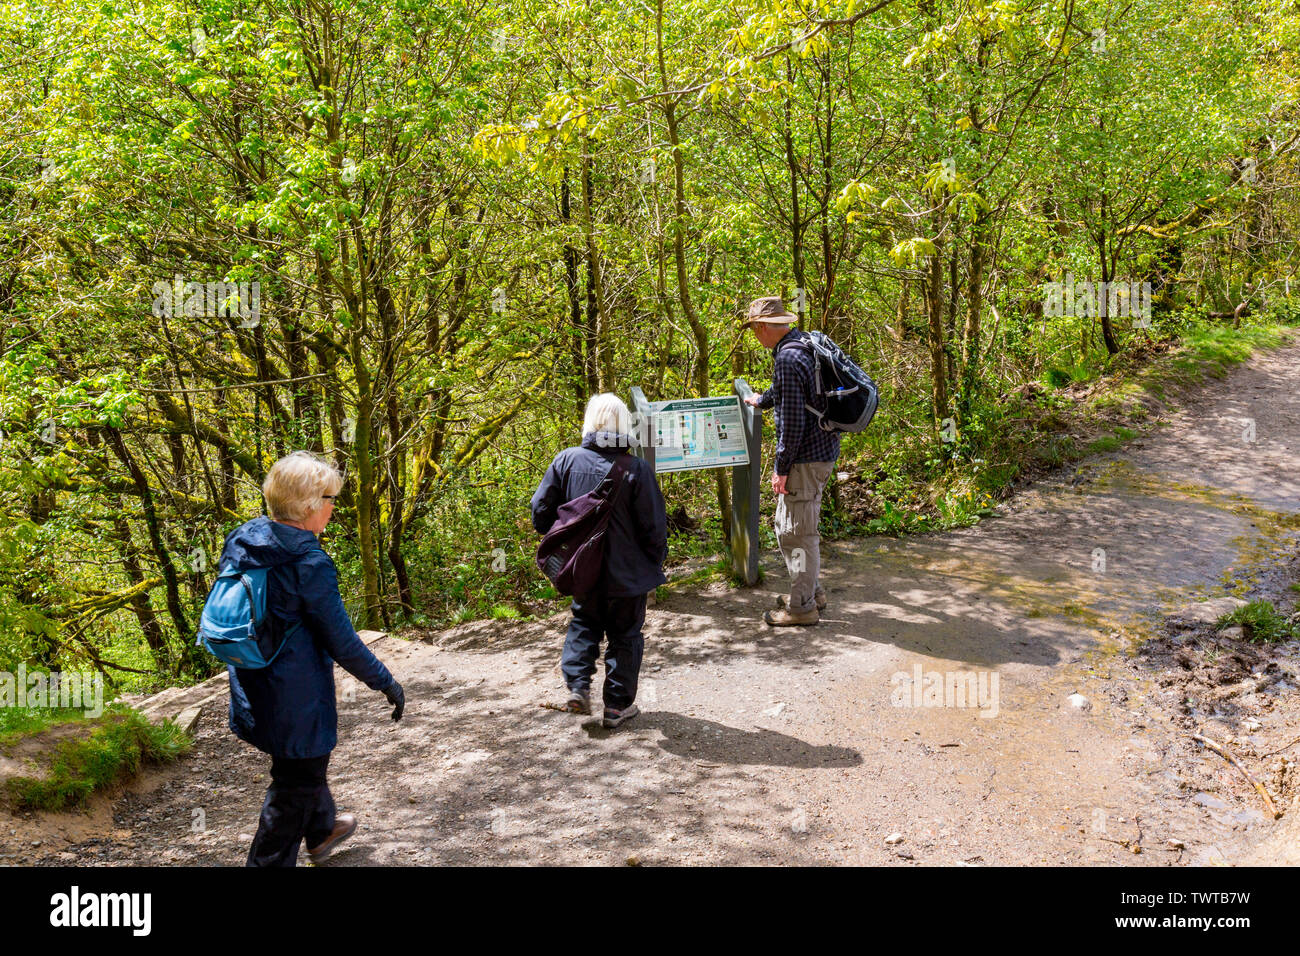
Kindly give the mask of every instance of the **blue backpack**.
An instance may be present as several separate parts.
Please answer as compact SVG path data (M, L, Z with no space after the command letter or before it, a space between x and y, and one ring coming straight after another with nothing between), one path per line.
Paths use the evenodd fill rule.
M240 570L229 568L219 574L211 589L203 609L196 642L226 664L245 669L259 669L267 667L278 655L300 624L295 622L277 642L273 618L266 613L266 600L268 567Z

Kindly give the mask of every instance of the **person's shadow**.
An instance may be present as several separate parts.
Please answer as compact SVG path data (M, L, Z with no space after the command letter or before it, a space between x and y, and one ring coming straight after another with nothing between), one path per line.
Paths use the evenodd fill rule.
M664 750L684 759L734 765L750 764L807 768L856 766L862 763L862 756L851 748L829 745L816 745L776 731L760 728L745 730L668 711L643 712L622 727L612 730L604 729L598 719L585 722L582 727L591 737L600 739L629 730L657 729L663 734L658 744Z

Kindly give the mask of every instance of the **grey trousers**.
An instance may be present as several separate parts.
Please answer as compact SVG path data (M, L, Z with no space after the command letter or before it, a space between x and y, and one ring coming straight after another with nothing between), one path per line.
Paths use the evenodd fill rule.
M819 582L820 561L818 524L823 493L834 467L835 462L806 462L792 465L787 480L787 494L778 497L774 523L778 542L791 579L789 607L792 612L804 612L815 608L814 594Z

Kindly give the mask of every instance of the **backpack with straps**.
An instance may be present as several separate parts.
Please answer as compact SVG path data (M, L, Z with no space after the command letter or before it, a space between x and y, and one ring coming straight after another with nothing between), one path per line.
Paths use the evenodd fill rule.
M556 521L540 542L536 557L537 566L554 585L561 595L582 596L592 591L599 582L603 568L607 526L627 483L631 455L621 454L614 461L609 472L596 488L587 494L559 506Z
M817 420L823 431L852 433L861 432L869 425L878 407L879 396L877 387L872 379L823 332L804 332L805 338L796 338L786 346L800 347L810 352L814 360L814 394L823 400L825 407L820 409L809 403L805 407Z
M241 571L233 567L219 573L205 602L195 643L204 647L224 663L243 669L260 669L269 666L301 624L296 623L278 636L273 616L266 613L266 599L269 568L254 568Z

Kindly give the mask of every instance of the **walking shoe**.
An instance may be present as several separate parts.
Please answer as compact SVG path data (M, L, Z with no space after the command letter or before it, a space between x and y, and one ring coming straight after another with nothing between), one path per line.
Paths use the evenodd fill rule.
M590 690L571 690L563 708L564 712L585 715L591 715Z
M814 598L815 604L818 610L824 610L827 605L826 593L822 587L818 586L815 591ZM777 609L788 607L788 598L784 595L779 595L777 599Z
M617 727L623 723L639 714L639 709L635 704L631 704L621 710L617 710L605 708L602 723L603 727L612 729Z
M815 606L806 612L793 612L786 608L782 608L765 612L764 619L767 624L773 626L814 625L819 622L819 613Z
M357 828L357 820L353 814L341 814L336 817L336 823L329 837L318 846L308 848L309 857L312 863L318 864L324 861L333 851L337 846L351 836Z

